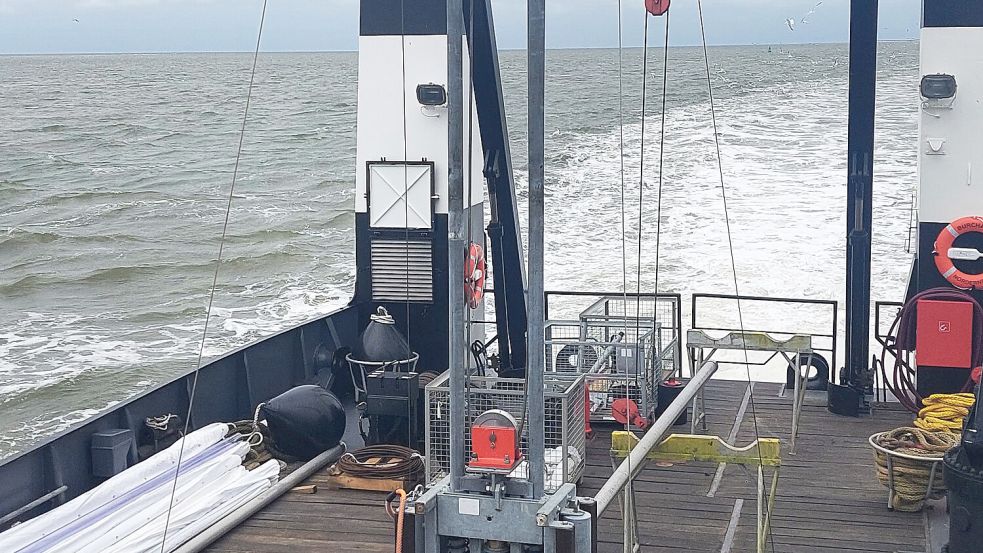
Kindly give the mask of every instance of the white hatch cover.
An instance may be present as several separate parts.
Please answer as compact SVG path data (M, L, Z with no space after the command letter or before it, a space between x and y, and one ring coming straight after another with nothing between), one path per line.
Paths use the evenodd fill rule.
M433 167L431 163L421 163L377 162L368 164L368 185L370 226L374 228L392 228L431 229L432 216Z

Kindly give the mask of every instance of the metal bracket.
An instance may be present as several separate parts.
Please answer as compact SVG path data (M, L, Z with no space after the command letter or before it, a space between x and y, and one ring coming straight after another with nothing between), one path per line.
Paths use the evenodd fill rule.
M744 447L737 447L729 445L718 436L672 434L648 452L647 460L676 462L697 461L738 464L757 467L758 480L757 487L757 553L764 553L773 513L781 461L780 440L773 438L761 438ZM630 431L614 431L612 435L611 457L626 457L640 440ZM763 466L774 467L769 492L765 494L765 478ZM633 514L630 509L633 500L626 499L625 519ZM630 526L635 527L638 522L633 520Z

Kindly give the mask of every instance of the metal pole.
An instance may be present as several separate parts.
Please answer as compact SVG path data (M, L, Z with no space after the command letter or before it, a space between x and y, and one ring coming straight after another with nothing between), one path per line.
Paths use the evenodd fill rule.
M544 233L545 95L545 0L528 0L528 35L527 58L528 100L528 171L529 193L528 298L528 354L527 373L529 452L529 473L535 499L544 493L545 405L544 399L545 341L544 284Z
M874 143L874 120L876 77L876 53L878 0L852 0L850 11L848 151L847 223L846 260L846 381L838 381L839 386L832 386L829 396L829 409L835 413L855 416L865 410L862 406L870 369L869 345L871 257L872 188Z
M459 491L465 464L465 447L466 371L464 350L465 344L465 303L462 280L465 252L466 224L464 215L463 130L464 105L463 66L463 14L462 0L447 0L447 81L448 103L448 265L449 337L450 403L451 491Z
M643 468L647 454L657 445L661 442L675 421L686 409L689 402L703 387L717 370L717 363L711 361L702 365L698 371L631 451L628 457L624 460L594 497L597 505L597 513L598 517L605 511L630 480L634 479Z

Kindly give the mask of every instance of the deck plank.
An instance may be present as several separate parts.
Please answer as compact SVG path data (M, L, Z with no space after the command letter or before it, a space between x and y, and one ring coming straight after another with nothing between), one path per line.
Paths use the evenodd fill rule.
M726 438L735 427L738 445L754 440L756 430L763 437L780 437L783 445L783 463L769 551L784 553L924 551L925 545L924 515L892 512L885 509L886 492L877 481L866 440L870 434L910 423L911 417L896 404L878 404L872 416L856 419L837 417L826 411L823 397L808 397L802 416L795 455L788 453L792 398L781 396L781 385L755 383L753 408L748 406L741 421L735 421L747 388L746 383L714 380L707 386L708 431ZM646 466L635 483L643 552L703 553L720 551L736 504L743 500L731 552L754 551L756 474L728 464L713 497L707 497L718 465L710 463L685 463L667 467ZM265 508L209 548L214 553L257 553L327 551L362 553L392 552L394 535L393 524L383 510L383 493L348 490L330 490L322 485L314 495L287 494ZM583 496L595 493L611 473L610 428L595 425L595 435L588 443L588 464L578 492ZM600 553L621 553L622 529L618 507L612 507L599 523ZM324 474L316 474L307 483L324 484Z

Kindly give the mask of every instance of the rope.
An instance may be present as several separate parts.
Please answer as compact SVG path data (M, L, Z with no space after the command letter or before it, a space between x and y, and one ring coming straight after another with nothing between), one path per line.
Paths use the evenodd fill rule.
M975 401L975 395L971 393L959 393L955 394L933 394L923 400L924 407L918 412L918 417L914 422L915 426L921 429L929 431L948 431L956 433L960 433L963 427L963 423Z
M424 458L417 452L407 447L396 445L372 445L344 454L336 464L336 468L349 475L369 479L410 479L415 478L425 470ZM376 458L381 461L372 465L368 462Z
M753 427L756 440L760 439L749 359L746 341L743 337L745 332L739 287L728 206L718 131L716 119L712 84L702 5L702 0L697 1L701 32L702 46L704 52L706 76L716 157L717 161L727 240L728 244L738 315L739 325L742 336L742 346L747 378L749 403L751 410ZM772 525L768 524L768 541L773 552L775 547L772 532ZM763 464L759 448L759 463Z
M958 443L958 436L946 431L934 432L919 428L903 427L871 437L871 442L890 453L875 448L875 462L879 481L891 490L891 504L894 509L903 512L916 512L922 509L926 496L933 498L940 497L945 490L944 483L940 469L936 466L933 477L933 464L941 460L943 454ZM890 471L888 465L888 456L892 453L923 458L918 460L892 455ZM891 486L891 472L893 472L893 490ZM931 488L929 490L929 479L933 479Z
M245 130L254 82L258 58L265 20L268 0L264 0L259 25L251 69L232 178L226 205L226 209L219 246L218 254L216 259L203 328L202 335L189 397L188 415L185 420L185 426L183 435L187 435L189 428L195 400L198 378L202 364L211 311L213 306L230 218L231 210L244 140ZM185 440L182 440L179 450L174 479L168 503L163 532L161 539L161 553L165 551L167 534L183 458Z

